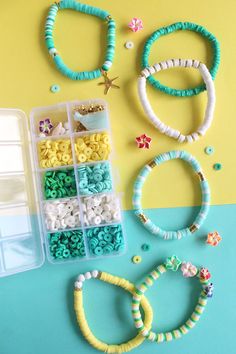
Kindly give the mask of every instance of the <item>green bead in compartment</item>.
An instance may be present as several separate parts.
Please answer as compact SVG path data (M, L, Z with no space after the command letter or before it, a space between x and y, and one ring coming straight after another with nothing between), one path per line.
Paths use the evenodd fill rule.
M89 251L91 255L96 256L103 256L116 253L121 253L124 249L124 238L122 229L121 224L117 224L113 225L97 227L90 228L86 230L86 236L88 244Z
M82 258L86 256L83 235L83 230L74 230L72 231L65 231L53 233L49 233L48 235L50 255L51 255L53 259L61 259Z
M44 195L46 200L51 199L56 199L61 198L72 197L77 195L75 176L74 169L69 168L71 169L67 169L52 171L48 171L43 174L43 187Z

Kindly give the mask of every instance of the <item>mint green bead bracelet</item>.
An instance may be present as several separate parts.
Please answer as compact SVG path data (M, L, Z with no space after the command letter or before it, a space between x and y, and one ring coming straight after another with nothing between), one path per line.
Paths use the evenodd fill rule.
M142 61L141 65L143 69L150 66L149 61L150 52L152 44L162 36L172 33L179 30L187 30L192 31L198 33L204 37L209 40L213 50L213 61L210 71L213 80L215 79L218 69L220 62L220 45L216 37L205 28L201 26L194 23L188 22L178 22L168 26L160 28L153 33L147 40L144 46L142 57ZM177 89L171 88L162 84L151 75L147 79L152 86L157 89L167 94L180 97L193 96L198 94L205 90L206 88L205 84L202 84L193 88L187 89Z
M141 222L144 227L151 233L161 237L166 240L176 239L180 239L185 236L189 236L201 228L207 216L209 210L210 204L210 190L209 185L204 175L200 165L196 159L192 155L185 151L170 151L165 153L158 155L150 162L143 167L136 179L134 184L133 195L133 209L135 210L135 214ZM197 216L191 226L185 228L180 230L174 231L167 231L162 229L158 226L153 223L150 218L146 216L142 208L141 202L142 194L142 188L144 184L146 179L154 167L163 164L161 163L174 159L179 159L183 160L189 164L197 175L200 181L200 184L202 196L202 202L200 210Z
M49 12L47 16L45 27L45 40L47 48L58 70L63 74L73 80L90 80L101 77L103 72L107 72L112 65L114 56L115 48L115 27L116 29L115 21L111 17L108 12L92 6L82 4L74 0L63 0L58 3L51 5ZM107 21L108 25L107 42L107 47L104 64L100 68L90 71L76 72L67 67L64 63L55 46L53 36L53 31L56 17L58 10L69 9L75 10L82 13L95 16L103 20Z

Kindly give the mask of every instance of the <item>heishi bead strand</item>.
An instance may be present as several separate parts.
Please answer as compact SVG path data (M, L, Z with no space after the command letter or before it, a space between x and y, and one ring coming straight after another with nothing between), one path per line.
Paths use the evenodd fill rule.
M214 115L215 103L216 100L215 95L215 90L213 81L210 73L205 65L196 60L188 59L171 59L153 65L153 66L145 68L141 73L141 75L138 80L138 91L140 100L144 110L149 119L154 126L162 133L168 136L177 140L181 143L186 142L190 143L198 140L200 136L203 136L210 127L212 123ZM203 79L206 86L208 99L203 123L199 127L196 132L194 132L188 135L184 135L179 131L170 127L162 122L159 118L154 112L148 99L146 89L146 80L154 73L174 67L194 68L198 69Z
M133 197L132 201L135 214L141 222L144 227L151 233L161 237L166 240L176 239L180 239L186 236L189 236L201 228L206 218L209 211L210 205L210 190L209 185L204 175L200 165L196 159L190 154L184 151L171 151L163 154L158 155L150 162L144 166L138 175L134 183L133 193ZM141 200L142 196L142 188L148 176L154 167L163 164L161 163L175 159L180 159L187 162L192 168L199 178L202 196L202 202L200 210L195 220L190 226L180 230L174 231L167 231L162 229L153 222L150 218L146 216L142 208Z
M83 290L84 284L87 280L94 279L102 281L109 284L117 286L123 289L128 292L132 295L134 294L135 285L127 280L118 276L114 276L108 273L99 271L94 269L93 271L82 274L79 275L74 285L75 286L74 295L74 307L78 324L80 328L83 335L90 345L96 349L102 352L107 353L121 353L128 352L142 344L144 342L145 338L139 334L133 338L123 343L119 344L108 344L98 339L93 333L90 328L86 318L83 302ZM145 318L144 322L148 329L150 328L152 323L153 315L152 309L147 299L146 299L144 295L141 301L141 306L143 310Z
M153 33L147 40L144 46L142 57L142 61L141 65L143 69L150 66L148 61L149 59L151 48L155 41L159 39L162 36L164 36L180 30L187 30L198 33L209 41L212 47L213 51L213 59L211 68L209 70L213 80L215 79L218 69L220 62L220 45L216 37L205 28L202 26L194 23L188 22L178 22L168 26L160 28ZM183 97L196 95L205 90L206 88L204 84L199 85L194 88L186 89L177 89L171 88L162 84L151 75L148 78L149 83L155 88L167 94L180 97Z
M115 22L110 16L108 12L92 6L82 4L74 0L63 0L55 4L51 5L46 21L45 28L45 39L46 45L50 55L51 55L56 66L61 73L73 80L90 80L98 78L102 76L103 71L108 71L111 67L113 62L115 50L115 31L116 27ZM66 66L58 52L54 43L53 33L56 17L58 11L65 9L71 9L86 14L95 16L99 18L108 22L107 47L105 56L105 60L103 64L100 68L90 71L75 72Z
M207 304L208 298L212 297L214 288L212 283L208 282L211 276L209 272L206 268L198 268L189 263L191 267L195 269L194 273L184 273L186 262L182 262L175 256L167 257L166 263L160 265L147 275L144 281L140 285L135 288L135 293L132 300L132 314L135 326L142 336L153 342L157 342L158 344L165 341L169 342L175 339L178 339L189 332L196 324L200 318ZM181 265L182 265L181 269L184 277L198 277L202 287L197 303L189 319L182 325L178 328L168 332L155 333L150 329L147 328L143 322L140 310L140 302L146 291L153 285L155 281L159 279L162 274L166 273L167 269L176 272Z

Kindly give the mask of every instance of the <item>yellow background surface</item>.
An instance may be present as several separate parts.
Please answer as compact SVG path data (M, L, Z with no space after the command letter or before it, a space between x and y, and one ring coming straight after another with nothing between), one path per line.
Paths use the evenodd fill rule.
M123 192L123 207L130 210L133 181L141 167L156 154L173 149L184 149L195 155L201 164L210 183L212 194L212 204L227 204L236 202L236 189L233 185L236 179L235 156L234 158L236 122L235 116L236 86L235 74L236 50L235 41L236 33L235 24L236 0L230 0L226 2L212 0L190 2L186 0L111 1L89 0L89 4L103 8L110 12L117 25L117 43L114 64L109 73L111 77L119 76L117 82L122 89L111 91L106 98L109 104L114 146L116 152L114 162L120 176L119 190ZM180 144L156 131L145 116L137 96L137 79L140 72L141 53L146 39L158 28L179 21L191 21L202 25L216 35L221 45L221 63L215 83L216 87L217 102L213 125L204 138L193 144ZM104 98L102 88L96 85L101 79L84 82L75 82L63 76L56 69L47 51L44 41L44 22L51 2L47 0L16 0L12 1L2 1L0 15L1 55L0 60L0 107L22 108L28 116L33 107L50 105L60 102L78 99ZM99 67L103 61L105 48L106 24L99 19L72 11L63 11L58 14L56 28L54 35L56 46L66 64L74 70L89 70ZM172 161L155 170L145 186L143 207L171 207L197 205L200 200L198 183L187 166L179 161ZM162 120L185 133L195 130L203 117L206 101L206 92L194 98L182 99L168 96L148 87L149 98L156 112ZM209 65L212 57L210 46L202 37L193 33L182 31L162 38L152 47L150 64L170 58L192 58L201 60ZM163 83L177 87L184 88L200 83L201 78L198 72L192 69L173 69L157 75ZM139 150L135 144L135 137L145 132L154 139L150 150ZM133 16L141 17L145 25L143 31L133 34L126 26ZM50 86L55 83L60 84L61 92L54 94L50 92ZM209 145L215 147L215 153L209 156L204 153L204 148ZM223 170L216 172L211 168L215 162L223 163ZM130 50L125 49L124 44L128 39L134 42L134 48Z

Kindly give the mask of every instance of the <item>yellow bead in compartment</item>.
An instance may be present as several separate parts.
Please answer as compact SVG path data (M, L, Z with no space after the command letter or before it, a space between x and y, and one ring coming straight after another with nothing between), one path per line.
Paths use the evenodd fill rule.
M67 165L72 165L73 163L72 154L71 143L70 139L62 139L58 140L45 140L38 142L38 150L39 164L41 168L46 168L57 167Z
M89 162L96 161L107 160L111 151L111 148L109 134L106 132L102 132L100 133L96 133L79 137L75 139L75 151L78 163Z

